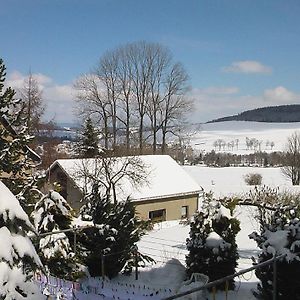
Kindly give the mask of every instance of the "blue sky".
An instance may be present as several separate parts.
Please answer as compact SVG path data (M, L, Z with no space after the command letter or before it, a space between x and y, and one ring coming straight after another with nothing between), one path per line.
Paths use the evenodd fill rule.
M74 80L91 69L105 51L126 43L141 40L158 42L168 47L174 55L174 59L183 63L190 77L191 91L189 95L195 99L196 109L191 119L200 122L249 109L262 106L295 103L300 103L300 0L148 0L80 0L0 0L0 54L7 67L7 82L16 88L20 87L26 75L30 69L37 77L44 91L44 97L47 107L46 119L54 117L59 122L76 119L73 115L73 105L74 93L71 88Z

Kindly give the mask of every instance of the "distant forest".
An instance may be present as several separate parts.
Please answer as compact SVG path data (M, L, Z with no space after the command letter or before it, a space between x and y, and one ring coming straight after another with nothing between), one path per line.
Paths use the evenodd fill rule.
M300 122L300 105L296 104L294 105L286 105L274 106L259 108L242 112L242 113L213 120L207 123L219 122L230 121L245 121L268 122L279 122L283 123L294 122Z

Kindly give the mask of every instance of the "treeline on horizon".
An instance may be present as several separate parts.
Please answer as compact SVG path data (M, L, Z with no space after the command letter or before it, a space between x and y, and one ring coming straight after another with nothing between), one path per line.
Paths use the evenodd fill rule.
M295 104L291 105L284 105L264 107L246 111L236 115L224 117L213 120L207 123L219 122L230 121L247 121L264 122L268 122L272 123L276 122L281 123L300 122L300 104Z

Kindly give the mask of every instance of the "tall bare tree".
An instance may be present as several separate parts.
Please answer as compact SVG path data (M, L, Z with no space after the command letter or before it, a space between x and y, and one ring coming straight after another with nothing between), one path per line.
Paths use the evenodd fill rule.
M157 152L158 137L160 131L162 138L162 152L165 154L167 134L171 132L170 127L178 126L178 122L191 109L191 102L186 96L188 76L182 65L178 63L174 63L170 51L160 44L141 41L122 46L107 52L102 56L92 75L86 75L77 82L76 87L80 92L77 98L82 105L84 111L90 114L97 113L102 119L105 137L110 127L112 134L112 147L116 146L118 126L125 126L126 135L125 140L127 152L132 142L131 130L137 123L139 153L143 153L145 142L151 138L153 154Z
M102 82L104 87L107 99L109 111L109 117L111 121L112 133L112 146L114 149L117 142L117 102L119 97L120 91L118 76L118 63L119 57L118 53L109 51L101 57L98 67L94 71L94 72Z
M110 107L110 103L107 96L106 91L101 80L97 75L91 74L86 74L88 75L81 76L76 82L74 86L77 91L78 91L77 96L78 106L77 110L78 114L84 117L84 118L93 117L97 120L96 125L100 126L101 125L103 129L102 133L104 142L104 146L107 150L109 147L109 127Z
M283 174L288 178L291 179L293 185L299 185L300 181L300 132L295 131L289 138L288 136L286 147L286 151L283 164L285 165L281 168Z
M133 114L132 101L132 96L133 90L132 83L130 78L132 73L132 67L128 59L127 52L125 47L120 47L117 51L119 57L118 78L120 87L119 106L120 110L118 115L118 119L121 125L125 127L125 140L127 153L129 153L130 145L130 137L131 127L133 127L135 122Z
M183 67L180 63L175 63L172 67L170 71L167 75L165 83L165 90L166 90L161 106L161 120L162 142L162 153L164 154L166 151L166 141L168 132L174 132L172 128L180 128L179 123L183 121L186 114L193 109L193 103L192 99L185 96L188 89L187 84L188 76Z
M26 123L28 131L31 134L38 132L40 128L41 120L45 110L45 105L43 101L42 95L42 91L39 86L38 81L30 71L26 79L25 78L24 84L20 91L21 97L24 103L24 108L23 112L26 119Z

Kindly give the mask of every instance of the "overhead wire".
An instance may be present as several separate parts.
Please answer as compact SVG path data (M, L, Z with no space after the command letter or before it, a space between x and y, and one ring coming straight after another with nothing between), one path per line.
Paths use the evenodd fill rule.
M172 240L163 238L153 237L149 236L145 236L142 238L149 238L158 240L167 241L181 243L181 244L185 244L185 241Z
M159 249L151 247L143 246L142 246L138 249L146 249L153 250L161 252L165 252L170 254L181 255L179 254L186 255L187 253L180 252L182 253L178 252L180 251L175 252L164 249Z

